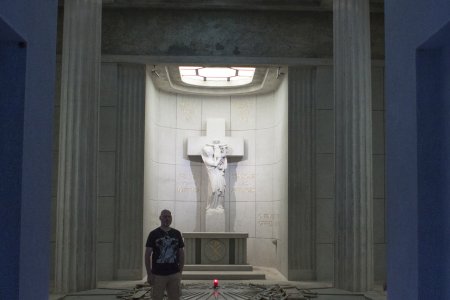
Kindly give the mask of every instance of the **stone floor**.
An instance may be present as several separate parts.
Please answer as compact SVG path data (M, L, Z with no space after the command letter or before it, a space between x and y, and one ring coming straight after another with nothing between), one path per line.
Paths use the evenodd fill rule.
M375 287L374 291L367 293L352 293L332 288L331 282L309 282L287 281L277 270L270 268L261 268L255 267L257 270L262 271L266 274L266 280L248 280L234 281L220 280L218 290L212 289L212 281L200 281L186 280L182 282L183 286L183 293L182 300L245 300L249 299L286 300L314 299L321 300L386 300L386 295L379 286ZM99 282L97 289L66 295L50 295L50 300L109 300L126 299L119 296L123 295L130 295L134 293L133 289L138 285L142 285L144 281L110 281L106 282ZM142 297L138 299L150 299Z

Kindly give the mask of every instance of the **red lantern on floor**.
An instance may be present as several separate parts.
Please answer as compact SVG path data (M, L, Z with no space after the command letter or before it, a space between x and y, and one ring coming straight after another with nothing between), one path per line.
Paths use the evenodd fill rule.
M214 279L213 282L213 286L214 288L218 288L219 281L217 280L219 279Z

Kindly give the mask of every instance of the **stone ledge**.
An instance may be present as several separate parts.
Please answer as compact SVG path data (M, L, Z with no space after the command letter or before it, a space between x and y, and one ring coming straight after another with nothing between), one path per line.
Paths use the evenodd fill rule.
M238 271L184 271L182 275L182 280L211 280L215 279L224 280L265 280L265 274L260 272Z
M184 271L253 271L253 267L250 265L185 265L184 267Z
M216 238L214 239L221 238L248 238L248 233L225 232L224 232L184 232L183 235L184 238Z

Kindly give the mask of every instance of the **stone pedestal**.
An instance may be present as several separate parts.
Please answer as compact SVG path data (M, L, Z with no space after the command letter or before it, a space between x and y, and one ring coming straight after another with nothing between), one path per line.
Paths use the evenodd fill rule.
M97 155L98 135L97 131L99 94L100 90L100 62L101 18L102 0L71 0L64 3L64 33L62 61L62 82L60 122L59 173L57 200L55 291L60 294L96 288L96 252L97 188L96 176L97 172Z
M334 287L351 291L366 291L371 289L373 284L373 248L372 193L372 147L371 70L369 0L334 0L334 67L336 154L336 194L335 265Z
M225 220L225 211L224 209L218 210L220 209L207 209L205 213L205 228L206 232L224 232L226 231Z

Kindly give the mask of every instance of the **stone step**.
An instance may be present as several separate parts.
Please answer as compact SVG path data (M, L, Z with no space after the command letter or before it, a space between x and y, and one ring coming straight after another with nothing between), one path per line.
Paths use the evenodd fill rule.
M253 271L253 267L250 265L185 265L184 267L184 271Z
M215 279L222 280L265 280L265 274L260 272L248 271L183 271L182 278L184 280L211 280Z

